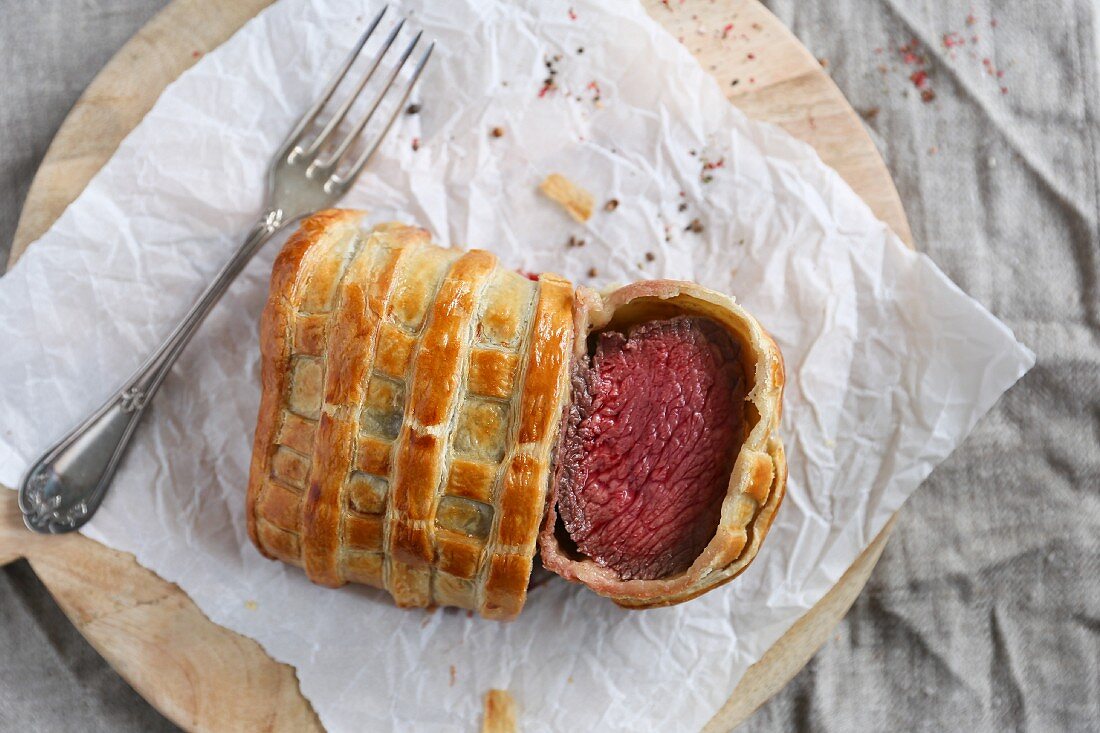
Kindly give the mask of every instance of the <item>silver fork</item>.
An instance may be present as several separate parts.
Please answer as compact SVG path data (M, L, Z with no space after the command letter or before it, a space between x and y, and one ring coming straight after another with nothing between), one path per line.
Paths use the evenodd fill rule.
M404 19L394 26L354 88L311 141L305 136L334 95L385 15L384 7L359 39L337 75L330 81L317 101L294 126L267 168L264 212L240 246L165 341L110 399L33 463L19 486L19 505L28 528L41 533L61 533L75 530L89 520L101 503L137 425L158 388L203 320L254 254L278 231L305 215L334 204L348 191L399 115L434 48L433 42L419 57L399 100L375 138L357 155L352 151L420 42L422 31L406 46L363 116L339 142L333 137L396 40Z

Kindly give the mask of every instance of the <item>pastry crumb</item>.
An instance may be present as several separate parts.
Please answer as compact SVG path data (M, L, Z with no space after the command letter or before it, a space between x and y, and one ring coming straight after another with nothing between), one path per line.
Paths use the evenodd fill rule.
M653 262L656 258L653 252L646 252L645 255L645 260L648 262Z
M413 115L419 113L422 109L421 105L417 103L413 103L406 108L405 113L409 115Z
M693 233L700 233L704 231L704 227L699 218L695 218L685 227L685 231L689 231Z
M456 669L455 665L450 665L449 670L449 686L453 687L456 681Z
M555 173L549 175L539 186L539 190L549 198L563 207L569 215L579 222L585 222L591 217L594 205L594 199L593 195L561 175Z
M504 129L498 126L491 129L490 133L493 138L501 138L504 134Z
M507 690L490 689L484 697L484 715L481 729L482 733L516 733L516 707L514 699Z
M598 273L597 268L593 267L588 270L588 277L593 278L597 277Z
M245 608L250 611L254 611L258 609L258 603L254 600L247 600L244 604Z
M604 211L611 212L617 209L619 205L619 199L613 198L607 201L604 206Z

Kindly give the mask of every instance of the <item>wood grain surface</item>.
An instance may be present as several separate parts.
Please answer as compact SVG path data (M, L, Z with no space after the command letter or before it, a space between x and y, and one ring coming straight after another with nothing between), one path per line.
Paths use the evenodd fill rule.
M180 589L137 564L131 555L111 550L81 535L42 537L24 530L13 491L0 491L0 565L24 556L81 633L142 696L181 727L195 731L319 731L322 727L308 702L301 696L293 668L271 660L255 642L211 623ZM908 244L912 237L892 179L860 121L820 64L775 17L755 0L643 0L648 12L686 45L706 69L715 76L731 101L752 118L772 122L809 143ZM152 106L165 87L206 52L217 47L271 0L175 0L135 35L98 74L61 126L32 183L13 243L10 264L55 221ZM708 733L731 730L789 681L825 641L863 587L881 553L893 524L892 520L826 596L808 612L749 671L705 728Z

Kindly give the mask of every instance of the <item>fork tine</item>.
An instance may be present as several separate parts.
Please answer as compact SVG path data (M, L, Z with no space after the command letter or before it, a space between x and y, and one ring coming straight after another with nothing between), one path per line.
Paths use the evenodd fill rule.
M413 52L423 34L421 30L404 51L400 59L391 72L383 88L378 94L368 112L364 115L356 126L345 138L331 157L324 165L334 169L348 149L362 133L385 97L394 86L394 82ZM333 180L339 185L350 184L358 175L362 168L384 138L407 101L412 89L422 72L434 48L434 41L420 59L398 102L390 113L389 118L381 132L363 155L356 161L347 177L342 178L334 175Z
M380 12L375 16L366 29L356 42L338 73L333 77L315 103L305 112L285 139L275 159L282 159L288 156L302 134L314 120L331 98L336 89L347 74L365 45L377 27L388 10L388 6L384 6Z
M304 156L308 159L312 158L318 151L343 120L372 77L394 42L406 22L403 17L393 28L373 60L369 69L362 75L358 84L355 89L340 106L305 152Z
M434 49L435 42L433 41L418 62L414 71L402 94L400 101L391 113L383 129L370 146L360 157L345 177L333 176L332 180L342 187L350 186L357 178L371 157L377 149L387 134L403 108L410 95L412 90L424 69ZM360 130L354 134L359 134Z

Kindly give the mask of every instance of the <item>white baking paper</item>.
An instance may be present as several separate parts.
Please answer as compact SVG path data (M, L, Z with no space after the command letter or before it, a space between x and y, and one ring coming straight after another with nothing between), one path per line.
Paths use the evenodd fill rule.
M296 667L303 691L329 731L470 731L479 719L481 695L491 687L508 688L518 700L523 731L697 730L718 710L748 666L828 590L906 498L1035 360L1008 329L946 279L929 259L908 250L812 150L777 129L745 120L685 50L633 3L460 0L390 3L439 43L417 93L423 112L403 116L346 203L371 210L373 220L399 218L427 225L441 243L488 248L519 269L559 271L581 284L663 277L691 279L736 296L771 330L785 355L788 379L782 430L791 470L787 498L755 564L737 581L682 606L627 612L581 587L557 579L534 590L520 619L507 625L468 617L464 611L399 611L379 592L351 586L337 591L311 586L300 571L261 558L245 537L244 496L259 390L257 327L276 244L257 257L212 315L164 385L100 512L83 531L180 585L212 620L259 641L272 657ZM109 394L167 332L249 227L261 204L261 172L277 143L379 7L375 0L282 0L175 82L78 199L0 282L0 479L13 486L32 457ZM579 226L535 191L539 180L557 171L621 205ZM548 59L558 55L555 90L540 97ZM570 235L586 246L566 248ZM685 230L697 218L703 231Z

